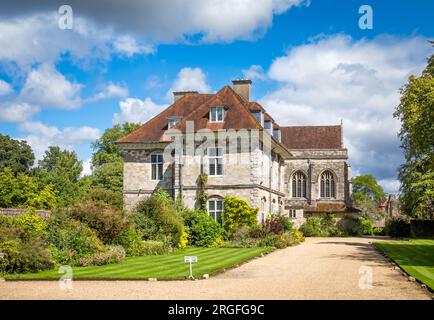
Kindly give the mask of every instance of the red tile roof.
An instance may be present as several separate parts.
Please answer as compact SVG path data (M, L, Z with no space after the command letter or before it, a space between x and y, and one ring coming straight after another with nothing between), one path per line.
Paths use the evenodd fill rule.
M280 127L282 144L289 149L342 149L341 125L336 125L334 126L292 126Z

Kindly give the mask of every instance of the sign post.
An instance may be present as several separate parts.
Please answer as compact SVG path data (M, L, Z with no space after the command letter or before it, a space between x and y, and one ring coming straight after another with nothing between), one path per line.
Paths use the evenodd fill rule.
M197 263L198 261L197 256L185 256L184 258L184 262L187 263L189 263L189 279L193 279L192 267L192 263Z

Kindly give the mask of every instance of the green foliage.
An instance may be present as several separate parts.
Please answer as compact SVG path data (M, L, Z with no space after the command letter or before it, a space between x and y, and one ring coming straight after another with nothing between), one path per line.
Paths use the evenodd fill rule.
M401 129L399 135L401 139L401 147L404 152L405 162L400 169L399 176L401 183L401 196L400 201L402 205L402 211L409 216L419 219L434 219L434 185L433 181L434 175L434 114L433 110L434 102L434 55L428 59L428 65L420 77L410 76L406 85L401 88L401 100L399 105L395 111L394 116L401 121Z
M385 231L386 229L386 234L393 237L409 237L410 235L410 223L407 221L403 219L389 219L391 220L387 221Z
M26 141L22 140L18 140L12 139L9 136L0 134L0 171L2 171L6 168L10 168L14 174L21 173L28 173L31 166L33 165L35 157L31 148Z
M119 210L123 210L123 197L122 193L116 192L102 188L95 187L90 189L86 194L84 198L84 202L90 202L101 205L108 205L115 209Z
M357 221L357 223L353 226L352 230L352 234L355 235L373 235L373 225L372 221L364 217L360 216Z
M265 223L264 228L267 234L268 233L281 234L281 233L292 230L293 224L289 217L281 215L269 215L266 220Z
M194 246L207 247L215 246L218 242L222 240L224 233L224 229L212 218L207 214L199 210L194 211L189 209L183 208L182 215L185 226L186 226L190 244Z
M257 218L258 208L254 208L248 205L246 201L235 197L227 196L224 200L224 206L223 219L224 223L223 226L225 230L231 233L243 226L250 227L257 225Z
M108 246L104 252L98 252L88 258L80 258L78 264L81 266L99 266L109 264L118 263L122 261L125 257L125 249L121 246Z
M25 232L33 236L44 235L46 230L47 226L46 222L40 217L37 215L33 213L29 213L27 214L23 214L17 217L14 222L17 226Z
M123 161L115 161L111 162L104 163L97 167L95 167L92 176L92 186L108 190L115 192L119 195L122 195L123 181Z
M80 258L89 257L98 252L104 252L104 246L100 239L98 239L96 232L85 224L77 220L71 219L67 211L65 210L58 210L51 215L48 221L47 231L48 233L47 237L50 244L54 245L58 251L57 257L61 257L63 259L55 262L62 264L78 265Z
M127 256L141 256L145 254L145 250L144 243L140 230L131 227L124 230L113 239L113 243L121 245L125 249Z
M168 246L167 242L162 241L148 240L147 241L143 241L144 253L144 255L160 255L165 254L171 252L171 250L170 246Z
M199 174L197 179L198 191L198 196L199 210L206 212L207 210L207 201L208 197L205 191L205 188L208 180L208 176L206 173Z
M101 239L104 243L109 244L123 231L127 229L129 224L125 214L121 211L102 203L96 203L86 202L77 204L68 210L68 215L73 219L83 222L95 231L99 239Z
M385 197L385 193L382 188L378 183L376 179L371 175L362 175L354 178L352 180L353 191L352 196L354 201L362 201L371 200L377 202L381 200Z
M184 229L181 216L178 212L174 202L166 192L158 189L153 195L146 199L141 201L134 210L133 219L137 227L142 231L144 239L149 240L153 240L164 241L168 240L173 247L177 247L181 240Z
M5 168L0 174L0 207L11 208L47 209L55 208L56 202L56 195L51 185L45 185L41 191L39 191L38 186L34 178L23 173L19 173L15 176L10 168Z
M74 151L62 150L56 146L50 146L48 150L45 153L43 159L38 162L38 167L33 170L33 174L41 188L49 184L53 186L57 194L57 199L58 205L62 207L70 205L77 201L82 195L79 182L79 178L83 168L82 161L77 160L77 156Z
M336 224L336 220L334 215L330 214L327 214L320 217L308 217L305 223L300 227L300 231L307 237L321 237L340 236L344 234L339 230Z
M381 227L375 227L373 230L373 234L377 236L384 236L385 234L385 228Z

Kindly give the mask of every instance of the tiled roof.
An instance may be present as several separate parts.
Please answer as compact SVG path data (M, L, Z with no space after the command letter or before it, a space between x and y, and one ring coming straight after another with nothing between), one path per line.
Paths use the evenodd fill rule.
M336 125L334 126L287 126L285 127L281 126L281 136L282 144L289 149L342 149L341 125Z

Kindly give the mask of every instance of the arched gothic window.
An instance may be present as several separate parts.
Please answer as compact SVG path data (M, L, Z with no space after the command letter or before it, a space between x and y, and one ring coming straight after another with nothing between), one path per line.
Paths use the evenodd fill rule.
M298 171L299 172L295 172L292 176L292 197L297 198L306 198L306 177L302 172Z
M322 173L320 183L320 194L322 198L334 198L335 196L335 183L333 174L329 171L327 170Z

